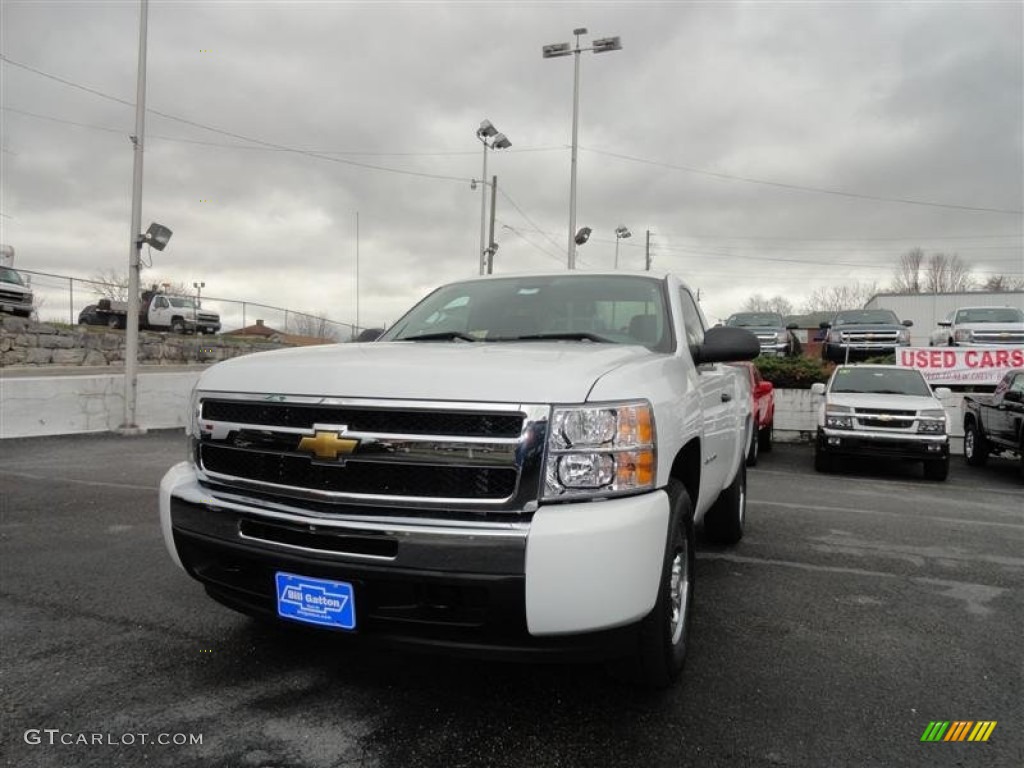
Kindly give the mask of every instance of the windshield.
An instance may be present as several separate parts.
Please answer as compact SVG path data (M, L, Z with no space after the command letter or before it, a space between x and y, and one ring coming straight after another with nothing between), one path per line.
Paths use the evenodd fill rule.
M959 324L968 323L1017 323L1024 322L1024 314L1019 309L1004 307L983 307L979 308L964 309L957 311L955 323Z
M781 315L774 313L736 313L728 318L725 325L735 327L781 327L784 323Z
M900 324L896 314L890 310L856 310L840 312L836 317L832 325L853 324Z
M900 368L856 367L840 367L836 372L831 385L831 393L863 393L892 394L927 397L932 395L930 387L918 370Z
M193 299L181 297L168 297L171 305L177 308L194 308L195 306Z
M0 267L0 282L11 283L24 286L24 283L18 272L12 269L4 267Z
M428 337L448 341L529 341L556 339L643 345L659 351L670 351L674 348L662 281L651 278L627 276L558 275L478 280L441 287L417 305L380 338L384 342Z

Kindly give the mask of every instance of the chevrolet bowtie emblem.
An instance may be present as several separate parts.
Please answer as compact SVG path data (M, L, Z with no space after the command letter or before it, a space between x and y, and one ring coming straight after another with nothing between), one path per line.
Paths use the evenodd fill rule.
M341 454L351 454L359 444L359 440L348 438L342 438L337 431L316 431L314 437L303 437L296 450L303 452L313 453L317 458L334 460Z

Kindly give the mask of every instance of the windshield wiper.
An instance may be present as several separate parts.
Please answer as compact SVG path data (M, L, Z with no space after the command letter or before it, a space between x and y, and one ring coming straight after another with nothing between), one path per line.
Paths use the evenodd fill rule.
M395 340L402 341L420 341L443 340L459 340L471 342L475 342L479 340L472 335L458 331L443 331L400 338Z
M611 343L612 340L594 333L588 332L554 332L552 333L532 334L509 337L502 337L494 340L511 341L534 340L572 340L598 342Z

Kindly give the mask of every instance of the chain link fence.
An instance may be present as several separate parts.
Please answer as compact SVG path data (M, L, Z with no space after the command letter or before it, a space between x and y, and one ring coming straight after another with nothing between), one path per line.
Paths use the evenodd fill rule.
M221 298L202 294L201 299L202 309L219 312L221 320L221 333L224 334L257 325L285 334L341 341L349 341L356 338L363 329L352 324L331 319L319 314L252 301ZM77 325L80 313L88 306L97 304L102 297L112 298L125 293L121 284L18 268L16 269L33 291L36 320ZM194 293L187 293L191 298L200 298Z

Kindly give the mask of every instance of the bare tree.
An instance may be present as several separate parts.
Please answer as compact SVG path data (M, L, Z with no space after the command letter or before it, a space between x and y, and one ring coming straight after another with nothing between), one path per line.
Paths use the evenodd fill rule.
M307 314L293 313L289 319L289 331L300 335L336 341L338 337L337 329L331 321L327 319L325 312L320 311L315 314Z
M815 289L802 307L803 313L824 312L835 312L847 309L861 308L868 300L878 292L878 287L876 282L865 283L855 282L850 284L838 285Z
M982 283L977 286L982 291L997 292L1024 291L1024 278L1013 277L1000 274L998 275L991 275Z
M123 302L127 300L128 284L128 274L114 269L108 269L94 274L91 279L91 289L97 297Z
M949 255L939 252L931 255L927 260L925 267L925 285L928 293L950 293L971 291L975 282L968 266L955 254Z
M892 293L903 294L916 294L921 293L921 268L926 256L922 248L917 247L903 254L895 271L893 284L890 289Z
M752 312L772 312L780 314L784 316L793 314L793 304L787 299L781 295L777 295L770 298L766 298L760 294L754 294L747 299L742 308L743 311Z

